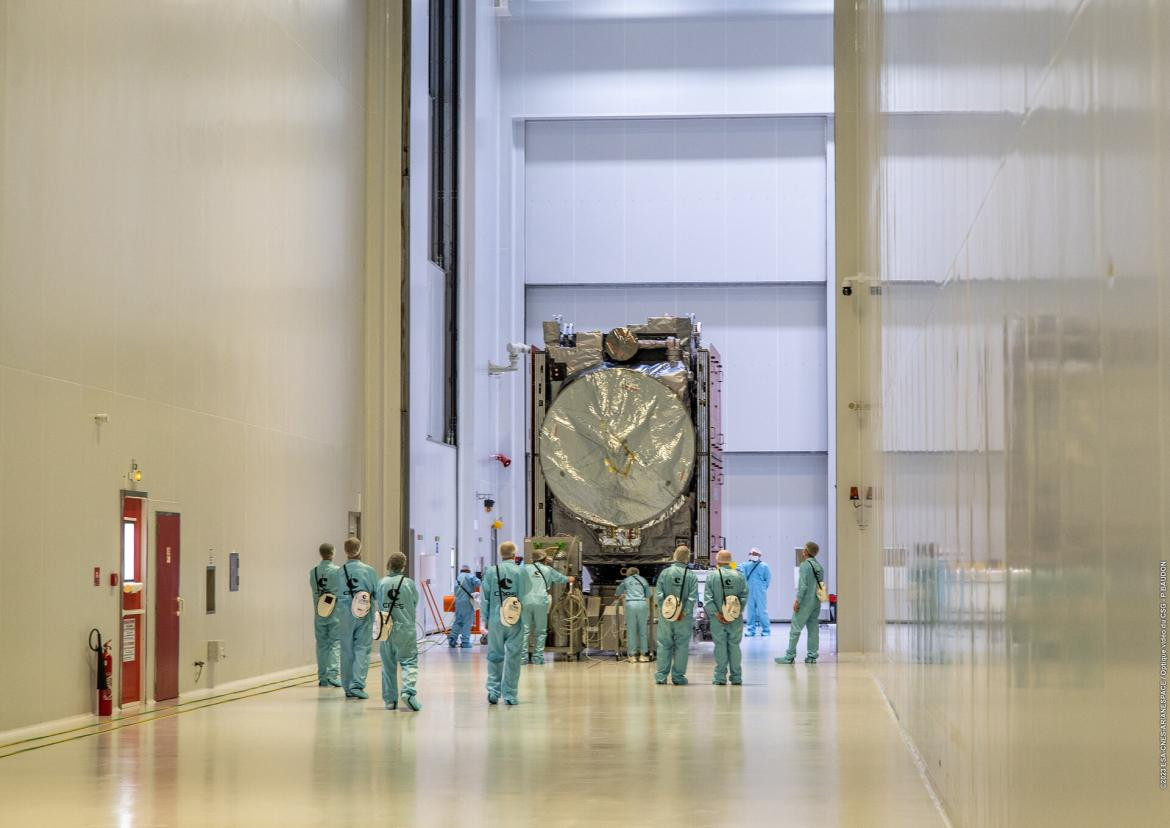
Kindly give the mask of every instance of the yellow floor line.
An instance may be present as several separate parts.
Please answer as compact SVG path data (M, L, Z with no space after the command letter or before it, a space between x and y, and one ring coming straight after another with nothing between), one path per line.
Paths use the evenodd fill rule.
M149 711L106 722L99 722L89 725L0 745L0 759L30 751L87 737L106 733L132 726L152 722L224 703L241 700L294 687L309 686L315 678L315 672L264 684L244 690L230 692L220 696L180 703L176 705L156 708ZM22 745L26 745L17 750L9 750Z

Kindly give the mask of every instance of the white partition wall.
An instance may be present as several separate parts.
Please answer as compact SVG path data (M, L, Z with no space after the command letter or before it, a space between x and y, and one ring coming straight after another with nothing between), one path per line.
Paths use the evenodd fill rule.
M862 434L878 495L874 529L859 561L880 563L886 595L864 619L879 681L921 756L923 770L956 825L1170 825L1170 800L1165 785L1166 563L1170 542L1170 237L1167 193L1170 189L1170 16L1166 2L998 2L840 3L842 76L861 77L843 93L842 118L861 116L848 157L861 168L842 184L842 207L856 200L861 226L842 228L842 260L860 253L857 269L882 280L880 292L855 296L866 344L859 366L875 414Z
M833 112L832 0L635 0L579 0L572 2L509 0L512 15L501 28L501 61L505 112L522 117L543 116L658 115L810 113L823 114Z
M362 4L0 2L0 584L0 636L4 643L0 732L90 712L94 679L85 640L91 626L116 637L121 591L108 580L120 563L119 494L133 461L151 498L146 535L153 543L155 510L181 513L179 596L187 602L178 633L178 690L187 694L302 667L314 658L307 575L322 541L342 544L349 512L363 509L363 264L366 21ZM151 546L145 556L147 613L140 654L153 658L154 620ZM231 657L200 674L190 665L206 658L207 640L223 640ZM218 567L219 594L214 613L205 612L206 565ZM238 553L242 575L238 592L224 578L231 553ZM154 673L143 672L143 698L153 698Z
M742 118L564 120L527 122L524 151L525 277L528 284L734 283L823 281L825 270L826 119L822 118Z

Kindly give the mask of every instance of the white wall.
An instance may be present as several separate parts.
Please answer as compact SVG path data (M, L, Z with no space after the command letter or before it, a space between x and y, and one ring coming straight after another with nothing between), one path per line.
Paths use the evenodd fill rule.
M913 1L869 4L860 11L863 168L861 201L873 222L856 229L866 258L860 268L883 279L881 296L859 295L866 341L875 345L864 368L868 398L879 402L865 435L881 500L867 558L889 561L883 581L909 585L899 606L895 589L866 625L884 633L877 645L879 680L923 758L923 767L956 825L1168 824L1170 804L1159 786L1159 666L1165 657L1163 574L1170 544L1170 443L1166 440L1170 393L1170 235L1167 230L1170 22L1164 4L1101 0L1007 3L961 0L947 4ZM904 557L886 557L882 548L907 550Z
M783 0L731 4L717 0L662 4L652 10L636 4L588 1L568 3L512 3L515 15L500 27L504 112L519 117L553 116L831 113L833 109L832 25L831 3Z
M519 339L523 308L512 301L501 263L504 256L500 219L500 67L498 21L490 0L479 0L465 8L470 49L468 65L474 72L473 93L468 94L467 177L470 189L464 192L464 264L461 291L461 388L459 489L459 558L476 566L492 557L490 524L498 518L504 522L498 538L521 541L524 534L524 445L522 437L500 426L510 419L512 406L520 406L526 381L521 374L489 377L488 362L506 363L506 344ZM506 454L514 463L506 470L492 455ZM497 503L490 515L482 507L487 494Z
M499 539L523 537L524 445L523 436L504 426L521 407L524 385L518 375L490 378L487 371L488 360L506 361L505 345L520 338L522 306L508 296L512 286L500 280L500 263L506 257L498 218L500 137L499 72L497 19L488 0L462 4L463 113L461 126L458 390L459 424L456 448L436 441L434 423L441 406L441 339L434 328L442 321L442 280L436 267L429 262L429 205L428 2L415 0L412 7L411 230L411 497L410 520L415 532L414 565L420 578L430 578L437 597L452 591L451 549L458 560L476 564L491 557L491 522L498 517L505 523ZM491 495L498 505L492 515L485 514L481 495ZM495 454L509 455L515 462L507 471L491 457Z
M409 381L409 525L414 537L411 566L419 580L432 579L437 593L443 594L449 566L449 550L457 544L457 448L443 443L443 366L444 356L442 335L444 283L441 271L430 261L429 101L428 94L429 28L427 0L413 0L411 10L411 79L409 212L410 216L409 258L410 288L409 311L410 376ZM424 602L420 602L418 618L433 627Z
M824 118L722 118L535 121L528 123L525 144L525 276L528 284L711 283L824 281L826 264L826 124Z
M120 605L114 589L92 586L92 568L118 569L120 488L132 457L141 465L154 507L182 512L182 593L188 604L181 625L179 688L194 690L192 662L205 656L206 639L225 639L229 658L214 670L219 683L306 664L313 654L306 576L322 540L343 541L348 510L358 508L362 449L363 5L68 3L0 3L0 536L0 640L4 641L0 730L87 712L93 703L87 630L115 631ZM210 553L220 567L219 608L213 617L201 613L203 573ZM226 590L227 555L241 553L241 590ZM109 413L109 425L95 427L92 414Z

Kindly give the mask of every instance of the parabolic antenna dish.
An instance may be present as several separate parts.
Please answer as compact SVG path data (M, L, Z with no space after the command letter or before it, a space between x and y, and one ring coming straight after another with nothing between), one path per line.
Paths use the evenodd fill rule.
M548 487L562 504L580 518L596 525L619 528L648 526L666 515L688 489L695 463L695 427L685 406L666 386L644 373L622 368L604 368L584 375L567 385L552 403L538 437L542 468Z

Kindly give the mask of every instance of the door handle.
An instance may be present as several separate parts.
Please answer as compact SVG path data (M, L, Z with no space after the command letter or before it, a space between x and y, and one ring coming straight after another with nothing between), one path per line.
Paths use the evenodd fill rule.
M177 604L177 608L175 612L175 616L181 616L183 612L184 606L184 599L181 597L176 597Z

